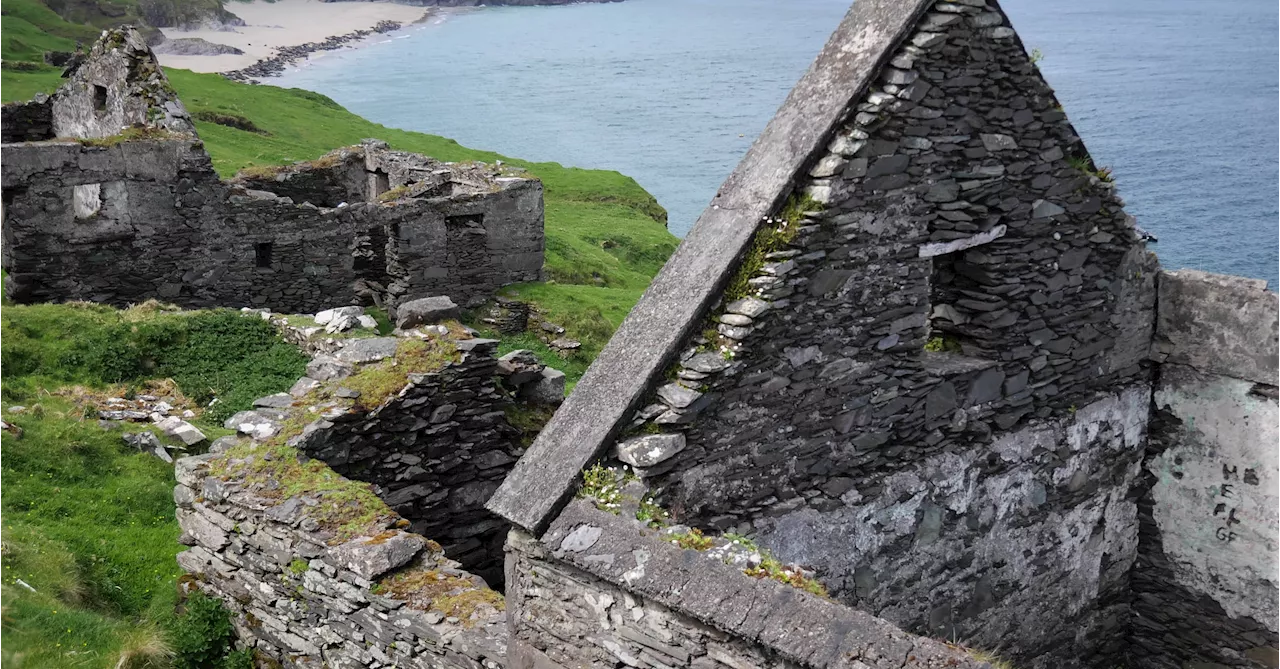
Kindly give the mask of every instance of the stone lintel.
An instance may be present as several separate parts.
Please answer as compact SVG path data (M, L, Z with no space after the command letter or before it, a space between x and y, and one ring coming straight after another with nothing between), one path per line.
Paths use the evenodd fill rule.
M921 245L919 249L919 258L925 258L948 254L986 244L1004 236L1007 230L1007 225L1000 224L987 231L976 234L966 238L953 240L948 242L934 242Z

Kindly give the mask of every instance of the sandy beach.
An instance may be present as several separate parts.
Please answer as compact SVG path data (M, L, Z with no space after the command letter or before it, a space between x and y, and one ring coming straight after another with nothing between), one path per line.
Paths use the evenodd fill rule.
M331 36L345 35L355 31L371 29L381 21L394 21L407 24L419 20L426 12L425 8L381 2L320 2L316 0L278 0L271 2L256 1L247 3L228 3L227 8L245 21L247 25L227 30L205 30L187 31L163 29L167 38L202 38L210 42L236 47L245 52L241 55L221 55L201 56L157 54L163 66L188 69L198 72L222 72L244 68L262 59L271 57L277 48L321 41Z

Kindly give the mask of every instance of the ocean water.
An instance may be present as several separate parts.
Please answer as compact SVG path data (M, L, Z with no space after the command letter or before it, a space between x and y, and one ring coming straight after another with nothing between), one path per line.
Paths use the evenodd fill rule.
M320 91L361 115L382 124L443 135L467 145L532 160L618 170L635 178L668 209L671 232L683 236L799 78L848 8L847 0L628 0L622 3L490 8L450 14L364 46L315 59L269 83ZM1026 45L1044 53L1039 65L1098 164L1112 167L1129 212L1160 241L1153 246L1166 268L1188 267L1260 278L1277 288L1278 215L1277 8L1270 0L1070 0L1006 0L1002 3Z

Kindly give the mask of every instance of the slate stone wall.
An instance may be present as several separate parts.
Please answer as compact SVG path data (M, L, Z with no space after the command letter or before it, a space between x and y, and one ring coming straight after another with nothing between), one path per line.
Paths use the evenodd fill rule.
M501 583L503 548L508 524L483 508L485 503L523 452L519 432L508 423L504 413L511 400L498 386L495 340L470 340L483 342L470 348L462 362L448 365L438 373L415 375L407 390L372 411L353 411L324 422L297 445L302 452L324 462L345 477L375 484L379 495L397 513L411 522L411 530L442 543L445 553L491 583Z
M916 637L868 615L767 579L757 580L719 561L659 540L641 525L597 510L581 500L570 505L540 541L519 530L513 530L508 543L508 617L511 627L509 666L520 669L567 667L664 669L673 667L797 669L801 667L863 669L988 668L964 651L927 638Z
M54 93L51 107L53 136L63 138L102 138L116 135L126 128L143 128L194 135L194 124L163 72L141 33L132 28L106 30L81 59L74 59L63 75L69 80Z
M1147 669L1180 669L1185 666L1276 667L1280 662L1277 628L1280 557L1277 552L1277 484L1280 412L1277 408L1277 297L1260 281L1183 270L1160 273L1160 306L1155 349L1161 363L1142 481L1138 489L1141 532L1138 557L1132 572L1133 614L1129 641L1132 666Z
M392 309L402 301L432 295L446 295L468 307L487 299L503 284L540 279L543 256L543 211L541 182L479 163L447 164L416 154L391 151L385 142L369 140L302 165L252 170L230 183L219 181L191 119L141 35L132 28L105 31L86 56L68 67L68 81L51 97L3 107L4 264L7 295L22 302L84 300L120 305L157 298L186 307L265 307L284 312L306 313L337 305L374 303ZM395 186L409 194L380 203L378 197Z
M490 608L479 608L475 619L464 620L376 594L372 588L381 579L401 569L425 570L454 579L474 579L423 537L394 529L397 518L388 517L388 531L339 543L307 514L307 496L285 500L263 497L236 481L223 481L209 474L209 461L215 454L182 458L176 463L178 520L183 532L181 541L191 547L177 556L181 567L195 577L197 587L222 600L231 612L240 644L256 650L261 667L273 661L288 669L350 669L384 666L421 669L494 669L505 666L507 633L504 613ZM483 587L481 580L469 587Z
M447 295L464 306L489 297L502 284L539 279L542 260L542 186L534 180L503 178L492 183L492 192L323 208L260 191L233 187L219 181L199 141L175 137L171 139L128 141L104 147L71 143L6 145L4 168L4 267L12 276L5 289L14 300L29 302L81 299L120 305L157 298L187 307L265 307L288 313L308 313L341 304L389 302L425 295ZM96 185L96 212L86 216L79 187Z
M53 138L52 121L52 109L50 98L43 93L38 95L32 101L4 104L0 109L0 140L4 143L43 141Z
M1155 258L1146 251L1104 172L1098 172L1048 87L994 2L934 3L796 187L821 205L766 221L776 240L752 273L730 283L750 289L723 300L674 368L675 380L658 388L631 426L684 435L684 449L640 471L682 521L754 534L783 560L811 563L837 597L920 633L938 634L993 647L1029 666L1111 666L1127 612L1125 574L1136 550L1136 507L1126 493L1138 470L1151 374L1146 359L1154 316ZM830 527L860 527L844 541Z

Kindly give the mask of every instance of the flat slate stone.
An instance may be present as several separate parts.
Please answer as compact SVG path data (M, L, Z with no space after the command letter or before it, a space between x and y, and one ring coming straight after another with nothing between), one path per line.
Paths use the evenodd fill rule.
M447 296L435 296L416 299L401 304L395 309L396 317L396 327L400 329L408 329L419 325L432 324L445 320L458 317L459 307Z
M291 407L295 397L289 393L277 393L272 395L267 396L256 399L253 403L253 407L260 407L277 408L282 409Z
M670 406L678 409L687 407L699 398L703 394L697 391L687 388L677 383L672 383L662 386L657 393L658 397L664 402Z
M373 580L389 571L406 564L416 556L425 545L425 539L417 535L404 532L398 532L388 538L359 537L332 549L329 553L341 566L368 580Z
M339 361L353 364L364 364L379 361L394 356L399 342L396 337L377 337L375 338L364 338L348 340L341 349L333 355Z
M685 449L686 439L683 433L670 433L646 435L629 439L617 445L617 456L619 460L635 467L644 468L652 467L669 459Z

